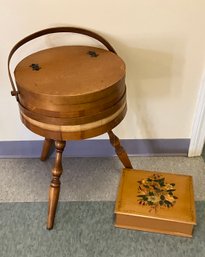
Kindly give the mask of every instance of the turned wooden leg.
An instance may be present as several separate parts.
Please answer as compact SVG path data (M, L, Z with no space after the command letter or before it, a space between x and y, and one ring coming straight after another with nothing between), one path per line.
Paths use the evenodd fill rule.
M121 146L119 138L111 131L108 132L108 133L110 140L110 141L112 145L115 149L115 151L120 160L124 166L125 168L129 168L131 169L133 168L131 163L126 152L122 146Z
M50 149L54 141L54 140L46 138L45 138L42 150L41 157L40 159L43 161L44 161L48 158Z
M62 155L66 142L64 141L55 141L56 155L55 162L54 166L52 170L52 178L49 191L49 195L48 212L47 229L52 229L53 227L55 215L59 197L60 189L60 177L62 173L63 170L62 165Z

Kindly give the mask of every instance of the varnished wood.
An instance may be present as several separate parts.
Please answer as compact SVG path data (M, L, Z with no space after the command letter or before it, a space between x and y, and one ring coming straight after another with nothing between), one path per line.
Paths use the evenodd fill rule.
M12 88L12 95L15 95L19 105L21 120L28 129L39 135L43 136L45 140L41 156L41 160L47 160L52 141L55 141L56 153L55 165L52 171L52 179L49 192L49 198L48 219L47 228L52 229L60 191L60 178L62 171L62 154L66 140L77 140L89 138L97 136L107 132L109 133L111 143L114 147L118 156L125 167L131 168L132 166L126 153L120 144L119 139L110 131L122 121L127 111L126 96L125 73L125 63L116 53L112 46L103 38L97 34L93 32L79 28L66 27L52 28L40 31L28 36L17 43L10 52L8 59L8 70ZM68 32L77 33L89 36L100 41L107 49L89 46L63 46L50 48L31 54L18 63L15 69L14 74L17 90L11 76L10 67L11 59L16 50L31 40L47 34L60 32Z
M84 46L64 46L44 50L33 54L22 60L17 66L15 70L15 77L18 87L20 93L19 98L19 106L21 113L22 120L26 126L34 132L43 136L58 140L77 139L83 139L96 136L106 132L116 126L124 117L126 109L125 63L115 54L100 48ZM33 70L30 63L39 63L40 70ZM97 57L92 57L88 54L91 50L97 52Z
M116 115L111 117L109 117L105 121L107 122L101 122L101 121L85 124L81 126L56 126L51 124L49 125L46 123L41 123L26 116L25 114L21 113L21 119L25 126L35 133L44 137L52 138L56 140L76 140L89 138L97 136L107 132L107 131L111 130L120 123L123 119L127 111L126 104L123 109Z
M92 109L84 110L77 112L72 111L68 112L64 112L56 113L57 114L52 113L53 116L48 116L48 114L46 115L43 111L38 113L35 112L27 109L24 107L19 103L19 105L20 111L28 117L34 120L49 124L58 125L77 125L84 124L103 119L117 112L126 102L126 92L124 92L124 93L120 99L110 106L106 106L105 102L104 105L104 109L100 111L96 110L96 109L93 105ZM85 108L82 105L81 108ZM92 103L89 104L92 106ZM77 104L76 107L77 109Z
M193 181L191 176L151 171L123 169L119 185L115 207L115 227L140 230L174 235L190 237L192 236L193 229L196 224L196 215L193 188ZM147 179L152 178L153 174L158 175L163 179L163 185L160 186L161 191L157 193L158 187L149 186ZM175 204L167 206L161 202L161 197L170 203L169 201L173 201L172 195L176 196ZM138 196L145 196L149 199L142 203ZM173 191L171 196L169 193L170 185ZM146 190L144 190L143 184L146 185ZM149 182L153 185L157 182ZM141 195L142 191L144 195Z
M47 228L47 229L51 229L53 228L55 215L58 202L60 190L60 177L62 173L63 170L62 165L62 155L66 142L64 141L55 141L56 153L55 163L54 166L52 170L52 178L50 186L49 195L48 213Z
M42 94L50 96L66 96L68 99L73 97L86 100L88 94L94 94L97 100L97 95L101 94L100 90L108 88L124 78L125 74L125 65L122 59L114 53L100 48L87 46L61 46L40 51L30 55L23 59L16 67L14 73L20 93L22 88L31 94L33 93L38 95ZM31 64L38 64L40 69L36 71L32 69ZM91 57L88 53L91 51L97 53L98 57Z
M43 161L44 161L48 158L49 154L49 152L54 141L52 139L46 138L45 138L42 150L41 157L40 159Z
M84 46L66 46L48 49L32 54L21 61L17 66L15 70L15 77L19 93L19 101L23 107L33 112L42 114L51 117L62 117L63 113L65 118L80 117L102 112L107 108L115 105L123 95L125 91L125 63L116 55L103 49ZM30 67L31 63L39 63L41 70L35 71ZM90 57L88 54L89 51L94 51L98 53L98 57Z
M122 146L121 146L119 138L112 132L114 131L108 131L108 133L110 140L111 143L115 149L115 151L120 160L124 166L125 168L129 168L131 169L133 168L131 163L126 152Z
M114 84L110 88L103 89L103 88L98 91L82 96L77 96L73 97L67 96L60 96L56 95L52 96L40 94L30 93L25 90L26 89L21 88L20 104L29 110L34 111L41 114L53 117L77 117L89 115L94 113L93 108L94 106L96 112L100 112L118 102L125 92L125 83L124 79Z

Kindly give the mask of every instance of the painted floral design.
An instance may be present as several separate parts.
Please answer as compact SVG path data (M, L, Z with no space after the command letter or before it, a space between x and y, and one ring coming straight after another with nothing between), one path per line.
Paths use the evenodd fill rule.
M155 210L155 212L158 208L163 207L169 208L174 206L178 197L174 195L175 190L175 183L171 183L169 184L165 182L165 178L162 176L158 174L153 174L152 176L144 179L140 181L138 181L138 196L137 194L138 199L138 203L141 205L145 205L150 207L150 211Z

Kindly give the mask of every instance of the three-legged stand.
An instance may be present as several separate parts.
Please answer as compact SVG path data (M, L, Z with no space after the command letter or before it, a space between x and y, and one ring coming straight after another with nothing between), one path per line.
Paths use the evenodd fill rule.
M60 177L63 171L62 164L62 154L65 147L66 143L65 141L55 141L51 139L46 138L44 142L44 143L41 155L41 160L43 161L47 159L49 154L50 149L53 143L55 142L56 153L55 162L52 171L52 179L50 184L49 195L48 210L47 229L52 229L54 224L55 215L57 207L60 191ZM119 138L111 131L109 131L108 134L112 145L115 149L115 151L120 160L126 169L127 168L131 168L132 170L132 165L124 148L121 146Z

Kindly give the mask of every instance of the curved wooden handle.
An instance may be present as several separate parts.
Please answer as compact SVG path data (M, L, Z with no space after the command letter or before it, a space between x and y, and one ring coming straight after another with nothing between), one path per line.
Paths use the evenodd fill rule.
M10 66L10 62L13 55L16 51L19 48L26 43L34 39L44 35L55 33L60 33L65 32L81 34L86 35L95 39L102 43L108 50L116 54L116 52L109 42L102 37L96 33L89 30L84 29L75 27L53 27L55 28L50 28L39 31L32 34L28 36L21 40L14 46L9 54L8 59L8 71L9 77L11 84L12 88L11 95L16 97L16 98L18 102L18 95L19 93L17 89L16 88L11 75Z

